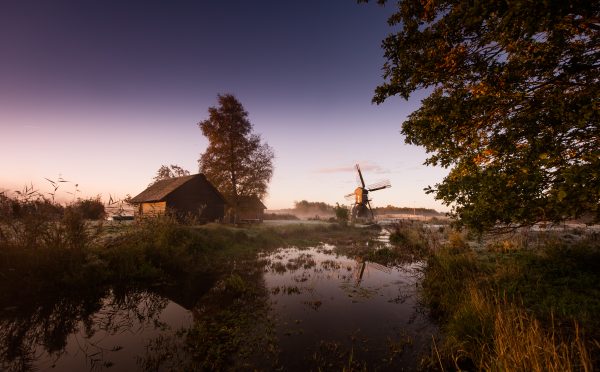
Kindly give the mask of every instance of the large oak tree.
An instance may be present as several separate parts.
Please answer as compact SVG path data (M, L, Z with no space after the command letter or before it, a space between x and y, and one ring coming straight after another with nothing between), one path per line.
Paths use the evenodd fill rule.
M209 143L205 152L201 154L199 161L199 169L217 189L227 198L233 210L234 219L237 220L237 211L239 207L239 201L242 197L255 196L261 198L265 196L269 182L273 173L273 166L272 162L274 155L270 146L266 143L262 143L259 135L252 133L253 126L248 119L248 114L240 102L231 94L218 95L218 106L209 108L209 118L198 124Z
M464 223L479 230L485 230L499 225L510 226L526 225L541 221L560 221L585 215L600 217L600 2L596 0L542 1L520 0L456 1L400 0L397 11L388 21L395 31L382 42L386 60L383 69L384 82L376 89L373 101L379 103L396 94L406 99L415 91L425 88L431 93L401 126L407 143L423 146L430 155L425 164L448 167L451 171L442 182L427 190L448 205L452 205L454 214Z

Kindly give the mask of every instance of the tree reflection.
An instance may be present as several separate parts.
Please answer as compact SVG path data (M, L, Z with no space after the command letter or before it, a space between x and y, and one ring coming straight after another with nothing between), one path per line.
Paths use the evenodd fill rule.
M40 358L51 358L54 363L64 355L70 336L75 337L80 350L84 354L90 369L95 370L111 366L111 362L106 359L109 351L117 351L120 346L115 346L107 350L100 345L100 340L94 340L94 336L101 331L112 336L126 332L137 332L146 327L164 328L166 324L159 322L158 317L169 301L163 297L147 291L120 291L107 290L82 298L62 297L50 302L32 305L18 305L5 308L0 312L0 369L8 371L20 371L33 369Z
M146 353L138 357L138 365L141 369L154 371L163 370L273 370L276 365L276 351L274 328L269 315L269 297L263 276L266 262L253 258L246 260L238 260L230 266L234 268L230 273L223 273L203 294L188 303L193 305L188 308L192 314L194 322L190 328L180 330L174 335L161 335L146 342ZM183 298L180 293L172 291L165 295L170 299Z

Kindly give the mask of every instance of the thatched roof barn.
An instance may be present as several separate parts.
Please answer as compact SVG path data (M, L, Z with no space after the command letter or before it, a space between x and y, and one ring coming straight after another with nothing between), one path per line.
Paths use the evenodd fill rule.
M225 211L226 201L220 193L206 178L203 174L196 174L194 175L172 178L159 181L151 185L145 190L130 201L137 206L135 213L137 217L156 216L167 212L172 213L181 218L188 217L194 217L203 222L207 222L220 220L224 217Z

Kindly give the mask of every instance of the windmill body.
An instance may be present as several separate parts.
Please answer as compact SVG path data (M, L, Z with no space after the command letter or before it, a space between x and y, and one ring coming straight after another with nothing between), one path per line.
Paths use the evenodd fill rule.
M356 164L356 168L360 182L359 186L354 191L354 192L345 196L349 200L355 199L352 207L351 216L352 222L363 221L367 222L373 220L374 216L372 211L368 194L371 192L391 187L389 180L385 180L368 186L365 185L364 179L362 173L358 164Z
M362 204L366 201L368 200L368 191L365 189L361 187L357 187L355 190L354 194L355 198L355 204Z

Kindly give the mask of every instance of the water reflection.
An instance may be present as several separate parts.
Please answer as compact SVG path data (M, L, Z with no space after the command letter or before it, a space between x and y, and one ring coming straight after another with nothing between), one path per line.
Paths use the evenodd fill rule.
M84 370L99 370L107 367L118 366L119 370L136 369L136 355L143 354L145 341L179 328L189 326L192 322L189 312L178 305L159 295L145 291L129 291L120 293L110 290L98 296L92 296L82 299L62 298L50 303L40 304L29 307L24 306L4 308L0 313L0 370L17 371L36 369L46 370L52 368L65 371Z
M266 256L265 283L270 290L272 311L275 315L280 351L280 361L286 369L317 368L348 367L348 363L356 363L356 367L368 366L372 368L393 370L398 368L415 369L421 352L426 352L431 336L437 330L422 312L417 300L417 285L423 264L419 261L391 267L334 253L331 246L322 246L310 249L285 248Z
M418 305L417 290L423 262L410 259L389 266L359 257L354 258L338 253L335 246L321 245L310 249L284 248L244 261L234 260L228 271L213 278L196 278L170 287L141 290L108 290L82 296L66 297L29 304L0 305L0 370L15 371L53 368L60 371L113 369L118 370L190 370L255 369L314 370L371 369L384 370L417 369L421 352L426 352L432 335L437 331ZM392 249L384 236L368 250L380 252Z

